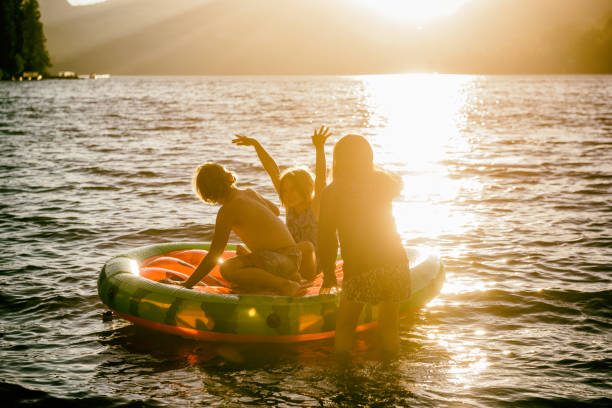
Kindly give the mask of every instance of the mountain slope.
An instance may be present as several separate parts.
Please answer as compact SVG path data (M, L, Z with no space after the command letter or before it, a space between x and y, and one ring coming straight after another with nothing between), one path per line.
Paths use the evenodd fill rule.
M80 72L109 72L115 74L187 75L192 74L346 74L400 72L415 70L450 72L563 72L571 69L570 59L582 32L589 28L603 25L604 17L612 13L612 3L605 0L592 0L588 2L559 2L555 0L471 0L454 15L423 23L423 30L414 23L386 20L349 0L114 0L87 7L70 7L65 0L47 0L40 2L54 70L72 70Z

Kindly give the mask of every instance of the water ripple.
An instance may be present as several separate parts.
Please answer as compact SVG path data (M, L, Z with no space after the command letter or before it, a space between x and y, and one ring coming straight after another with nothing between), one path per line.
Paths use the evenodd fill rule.
M17 405L184 406L487 406L610 406L610 331L612 327L611 255L612 169L612 81L609 76L406 76L248 78L200 77L118 77L103 81L42 81L38 83L0 83L0 215L1 264L0 289L0 348L2 355L0 397ZM327 149L327 163L331 165L331 144L345 133L362 133L373 143L376 161L403 176L406 190L394 208L399 231L406 245L436 246L444 259L448 279L440 296L413 318L401 321L401 358L389 365L379 364L374 333L357 337L354 365L343 369L331 362L332 342L280 346L205 344L143 330L105 313L96 293L97 273L108 258L138 246L171 241L210 241L217 208L204 205L194 197L190 181L193 168L205 161L217 161L236 173L239 186L253 188L280 205L271 183L252 149L230 144L235 132L257 137L284 169L297 164L313 169L314 157L309 138L315 126L331 125L334 133Z

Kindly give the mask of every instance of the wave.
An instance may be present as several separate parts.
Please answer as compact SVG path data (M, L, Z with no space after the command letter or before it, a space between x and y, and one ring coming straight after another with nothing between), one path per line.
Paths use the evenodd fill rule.
M612 399L607 397L595 398L578 398L580 397L571 398L553 397L549 398L537 397L529 397L502 401L496 401L497 404L510 408L532 407L545 408L609 408L612 404ZM496 390L488 390L494 392Z
M528 291L511 291L496 289L471 292L455 295L446 295L449 301L459 302L460 306L458 309L450 309L444 312L453 315L457 313L463 314L489 315L507 318L516 318L524 322L550 322L558 324L578 325L587 323L594 324L600 328L607 327L608 323L602 320L592 320L596 318L612 319L612 313L609 309L609 305L612 304L612 290L588 292L569 290L562 291L549 289Z
M67 398L62 398L54 396L50 393L43 391L27 388L20 385L6 382L0 382L0 399L5 407L21 406L36 407L44 408L53 406L71 408L76 407L93 407L100 406L112 408L117 407L141 407L145 406L158 407L163 407L167 405L154 399L130 399L118 397L113 398L101 396L88 396L86 391L73 391L73 397Z
M53 289L43 284L39 284L37 294L28 293L30 294L17 295L4 293L0 293L0 298L2 301L2 309L5 314L9 315L14 313L23 314L28 314L45 316L45 313L55 312L65 310L78 310L78 306L85 300L82 296L53 294Z
M141 177L146 178L151 178L160 176L162 174L149 170L139 170L131 172L108 168L104 168L97 166L93 167L82 167L71 170L74 171L96 175L110 176L116 178L128 180Z
M178 241L182 240L195 241L211 241L214 231L214 225L204 225L196 223L190 223L174 228L147 228L136 232L114 236L108 241L117 242L135 241L138 242L159 242L160 237L165 241Z

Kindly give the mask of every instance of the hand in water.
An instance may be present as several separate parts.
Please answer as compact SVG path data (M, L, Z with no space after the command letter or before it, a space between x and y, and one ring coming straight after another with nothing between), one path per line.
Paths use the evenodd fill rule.
M249 138L249 137L238 134L235 134L236 138L232 140L232 143L236 144L240 146L254 146L257 144L257 140L253 138Z
M313 135L311 138L313 145L317 148L322 147L327 139L328 138L333 135L329 131L329 127L321 126L321 128L317 129L316 128Z

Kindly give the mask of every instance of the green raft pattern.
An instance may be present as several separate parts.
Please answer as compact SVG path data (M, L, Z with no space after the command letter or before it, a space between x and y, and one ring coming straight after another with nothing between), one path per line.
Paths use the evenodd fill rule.
M151 328L186 337L217 341L229 341L296 342L330 337L334 335L338 301L338 294L292 297L283 296L205 293L156 282L139 276L139 266L144 259L174 251L188 249L209 249L210 243L194 242L181 242L152 245L135 249L114 257L107 262L100 272L97 285L100 299L110 309L126 319ZM411 296L401 304L401 313L412 312L426 304L438 294L444 281L444 271L438 255L420 250L407 249L411 267ZM363 330L373 326L378 318L377 306L366 305L360 317L357 330ZM225 250L234 250L235 246L231 245Z

